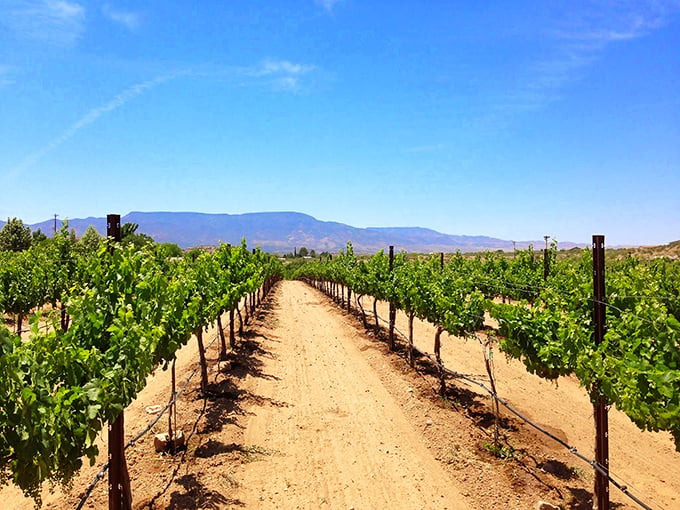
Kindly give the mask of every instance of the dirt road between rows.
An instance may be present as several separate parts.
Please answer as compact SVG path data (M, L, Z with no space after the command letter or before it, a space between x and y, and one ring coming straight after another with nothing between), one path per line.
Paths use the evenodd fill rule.
M258 379L253 391L267 398L271 403L256 410L245 423L244 443L261 445L267 451L276 452L265 462L250 464L239 476L242 487L240 500L249 508L329 508L334 509L363 508L462 509L469 508L459 490L439 467L432 454L425 445L417 424L410 421L368 363L367 358L374 349L326 299L313 290L295 282L283 282L264 334L268 352L262 370L266 375Z
M507 456L502 460L490 453L492 419L489 398L460 381L450 381L450 400L437 396L437 380L423 358L415 372L400 355L388 352L382 331L366 330L357 315L347 313L320 292L300 282L280 281L225 361L218 360L217 341L207 351L210 368L209 398L203 400L197 376L192 379L179 403L178 424L188 437L187 450L173 456L154 452L153 434L166 431L166 417L127 452L135 509L434 509L534 509L540 499L568 509L591 509L593 477L589 466L509 415L501 420ZM500 395L588 455L592 442L592 412L574 381L561 381L558 389L526 373L523 366L497 355L495 363ZM680 490L680 458L666 435L642 433L614 413L612 466L656 508L677 509ZM126 411L126 433L129 438L151 421L150 406L165 404L169 395L169 371L158 371ZM443 358L452 368L485 380L481 351L474 341L444 338ZM106 459L104 441L95 466L83 468L69 491L45 492L43 509L71 510ZM177 379L181 384L194 369L198 356L194 339L178 354ZM31 509L34 504L13 487L0 490L4 508ZM106 480L98 484L83 508L108 509ZM431 324L416 322L416 343L426 352L435 332ZM628 499L612 489L613 508L639 508ZM405 332L405 318L399 313L396 325ZM379 304L379 315L387 316L385 304Z

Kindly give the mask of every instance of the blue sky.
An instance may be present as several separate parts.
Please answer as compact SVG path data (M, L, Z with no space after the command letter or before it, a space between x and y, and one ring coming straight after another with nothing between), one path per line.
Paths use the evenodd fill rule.
M545 234L564 241L589 242L591 234L606 234L608 244L658 244L680 239L680 0L517 1L205 0L200 2L49 0L0 0L0 218L18 216L29 224L53 217L77 218L135 211L191 211L222 213L293 210L357 226L422 226L453 234L486 235L512 240L542 239Z

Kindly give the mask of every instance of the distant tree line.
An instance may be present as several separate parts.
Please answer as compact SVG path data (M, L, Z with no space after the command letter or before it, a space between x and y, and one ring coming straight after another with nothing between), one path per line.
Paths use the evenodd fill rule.
M316 253L313 249L310 251L305 247L303 246L297 250L296 246L293 251L286 254L284 254L284 258L291 259L295 258L316 257Z
M26 250L35 245L50 242L48 236L39 229L32 232L30 227L24 224L20 218L8 218L7 222L0 230L0 251L12 251L17 252ZM174 243L156 243L149 235L137 232L139 225L135 223L124 223L121 228L121 242L125 245L133 245L140 248L147 245L154 245L159 254L165 257L177 257L182 255L182 249ZM68 230L68 221L63 221L60 233L63 237L68 238L71 242L76 243L85 250L92 251L98 250L104 238L98 232L94 226L90 225L79 239L76 235L74 229Z
M309 250L307 247L303 246L298 249L294 248L293 252L289 252L282 256L287 259L304 258L322 258L326 257L327 258L330 254L326 251L319 253L318 255L314 249Z

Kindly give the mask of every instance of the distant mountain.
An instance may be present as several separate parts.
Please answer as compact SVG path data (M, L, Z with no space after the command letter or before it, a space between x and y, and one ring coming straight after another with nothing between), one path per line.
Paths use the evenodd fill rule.
M485 236L451 235L420 227L407 227L385 228L380 227L358 228L341 223L320 221L308 215L295 212L269 212L238 214L211 214L188 212L132 212L120 218L122 223L130 222L139 224L139 231L149 235L159 242L173 242L185 248L223 243L239 244L244 237L250 247L260 246L266 252L287 253L303 246L320 252L324 251L335 252L345 247L349 240L357 253L373 253L392 245L398 250L414 252L440 252L499 250L512 251L514 242ZM106 218L69 219L68 224L80 237L89 225L93 225L102 235L106 229ZM53 219L31 225L34 230L39 228L50 236L54 228ZM538 248L543 247L543 240L516 242L516 248L524 248L532 243ZM573 243L560 243L560 248L567 249L577 245Z
M106 231L106 218L89 217L84 219L67 219L69 229L75 230L77 236L80 237L90 225L94 226L100 234L105 235ZM54 228L54 219L52 219L37 223L29 226L34 230L40 229L45 234L49 237L53 236ZM60 229L62 225L62 219L57 219L57 229Z

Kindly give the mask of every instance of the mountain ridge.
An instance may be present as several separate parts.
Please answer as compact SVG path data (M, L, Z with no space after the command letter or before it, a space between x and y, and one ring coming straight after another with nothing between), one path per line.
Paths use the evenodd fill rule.
M311 250L334 252L344 248L349 241L357 253L373 253L392 245L398 250L414 252L463 252L493 250L511 251L516 247L520 249L532 244L540 249L545 241L511 241L480 235L459 235L447 234L423 227L374 227L360 228L337 222L319 220L307 214L293 211L244 213L240 214L188 212L147 212L133 211L121 217L121 223L131 222L139 225L138 232L148 234L158 242L173 242L184 248L213 245L224 243L239 244L244 237L250 246L259 246L265 251L276 253L287 253L304 246ZM106 233L106 218L88 217L81 219L69 219L68 224L80 237L91 224L102 234ZM28 225L34 230L39 228L49 236L53 232L54 219ZM586 245L569 242L560 242L560 249ZM6 222L0 221L0 228Z

